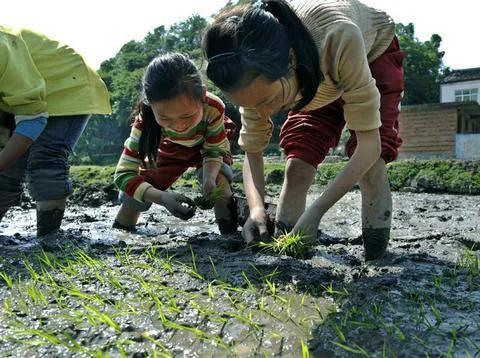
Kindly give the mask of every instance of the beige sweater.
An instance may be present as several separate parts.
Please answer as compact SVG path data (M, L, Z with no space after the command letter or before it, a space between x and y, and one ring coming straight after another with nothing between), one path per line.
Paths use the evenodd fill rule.
M320 68L325 77L319 86L315 96L310 103L300 110L306 111L320 108L336 100L341 97L344 101L344 116L348 129L361 131L375 129L381 126L379 109L380 105L380 95L370 72L369 64L383 53L391 43L395 32L395 25L393 21L386 13L369 7L357 0L295 0L290 4L310 33L316 44L319 51L320 61ZM239 108L242 115L242 127L240 133L239 144L244 151L251 152L259 152L264 150L270 139L273 125L270 118L260 118L256 110L252 108Z

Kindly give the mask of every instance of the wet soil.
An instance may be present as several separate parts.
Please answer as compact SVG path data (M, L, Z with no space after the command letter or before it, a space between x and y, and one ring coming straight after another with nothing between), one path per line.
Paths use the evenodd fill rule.
M160 344L174 356L256 356L265 354L276 356L301 356L302 342L307 345L311 356L349 356L353 355L382 356L455 355L480 354L480 278L478 265L480 244L480 198L476 196L402 193L394 193L393 229L387 255L382 259L365 263L361 243L360 194L357 190L349 193L323 218L318 245L312 248L307 259L301 260L286 256L278 257L245 247L239 235L220 236L211 211L200 211L187 223L172 217L163 209L155 206L141 217L135 233L110 228L117 208L112 188L91 188L76 196L77 203L68 207L61 233L52 238L50 254L61 260L77 256L78 249L115 270L133 292L141 285L140 277L170 292L178 308L169 318L202 332L168 327L159 317L154 306L138 306L126 315L113 310L114 303L105 304L104 311L115 312L120 331L57 315L58 304L37 302L28 313L18 307L11 313L0 313L0 356L90 356L95 350L73 352L72 348L43 339L45 344L31 344L14 335L19 326L48 327L49 332L66 330L81 346L122 357L122 348L128 356L147 356ZM35 234L35 214L32 202L26 201L22 208L11 209L0 224L0 271L27 282L30 277L25 262L35 265L42 252ZM113 302L120 301L136 305L127 292L96 284L95 276L86 273L72 279L82 292L99 292ZM13 289L0 279L0 301L11 308L21 295L20 285ZM64 313L79 312L80 302L68 295ZM154 255L163 259L158 261L145 254L153 247L158 248ZM59 282L67 282L60 269L53 278ZM279 187L271 187L268 195L275 197ZM165 264L165 259L174 256L170 270ZM310 202L319 188L313 188ZM217 293L212 297L211 282Z

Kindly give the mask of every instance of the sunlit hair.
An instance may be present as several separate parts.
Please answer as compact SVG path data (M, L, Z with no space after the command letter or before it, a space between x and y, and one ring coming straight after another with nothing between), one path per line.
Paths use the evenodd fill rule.
M247 6L238 6L220 14L206 30L202 42L203 51L208 63L206 72L209 79L222 90L229 92L246 87L261 74L272 82L288 75L292 65L292 59L289 51L293 48L295 55L295 70L299 83L299 88L303 98L294 109L300 109L312 100L323 77L319 67L319 57L318 50L310 34L301 21L287 3L283 0L258 0Z
M150 62L145 71L142 82L142 92L131 117L134 122L139 115L143 118L143 128L139 143L139 155L143 162L147 158L148 163L152 165L155 163L162 134L162 129L157 123L152 109L150 104L159 101L168 100L183 95L197 100L202 103L204 99L201 75L193 62L185 55L178 53L171 53L157 56Z

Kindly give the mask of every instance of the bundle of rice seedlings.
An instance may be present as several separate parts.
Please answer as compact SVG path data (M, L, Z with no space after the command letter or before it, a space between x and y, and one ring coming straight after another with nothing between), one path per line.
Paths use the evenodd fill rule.
M222 196L223 192L223 186L224 185L220 184L213 188L207 197L201 196L196 197L194 200L195 205L200 208L204 210L213 208L213 207Z
M311 240L307 240L305 235L303 232L295 233L290 232L290 233L285 232L277 237L273 237L271 242L259 242L258 245L261 249L272 252L279 255L286 255L298 258L304 258L309 248L313 247L313 243Z

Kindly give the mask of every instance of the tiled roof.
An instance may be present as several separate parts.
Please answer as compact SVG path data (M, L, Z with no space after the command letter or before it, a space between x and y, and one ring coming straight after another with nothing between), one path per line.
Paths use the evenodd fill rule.
M463 69L457 70L453 70L443 81L443 83L447 83L460 82L467 81L480 80L480 67L475 68Z

